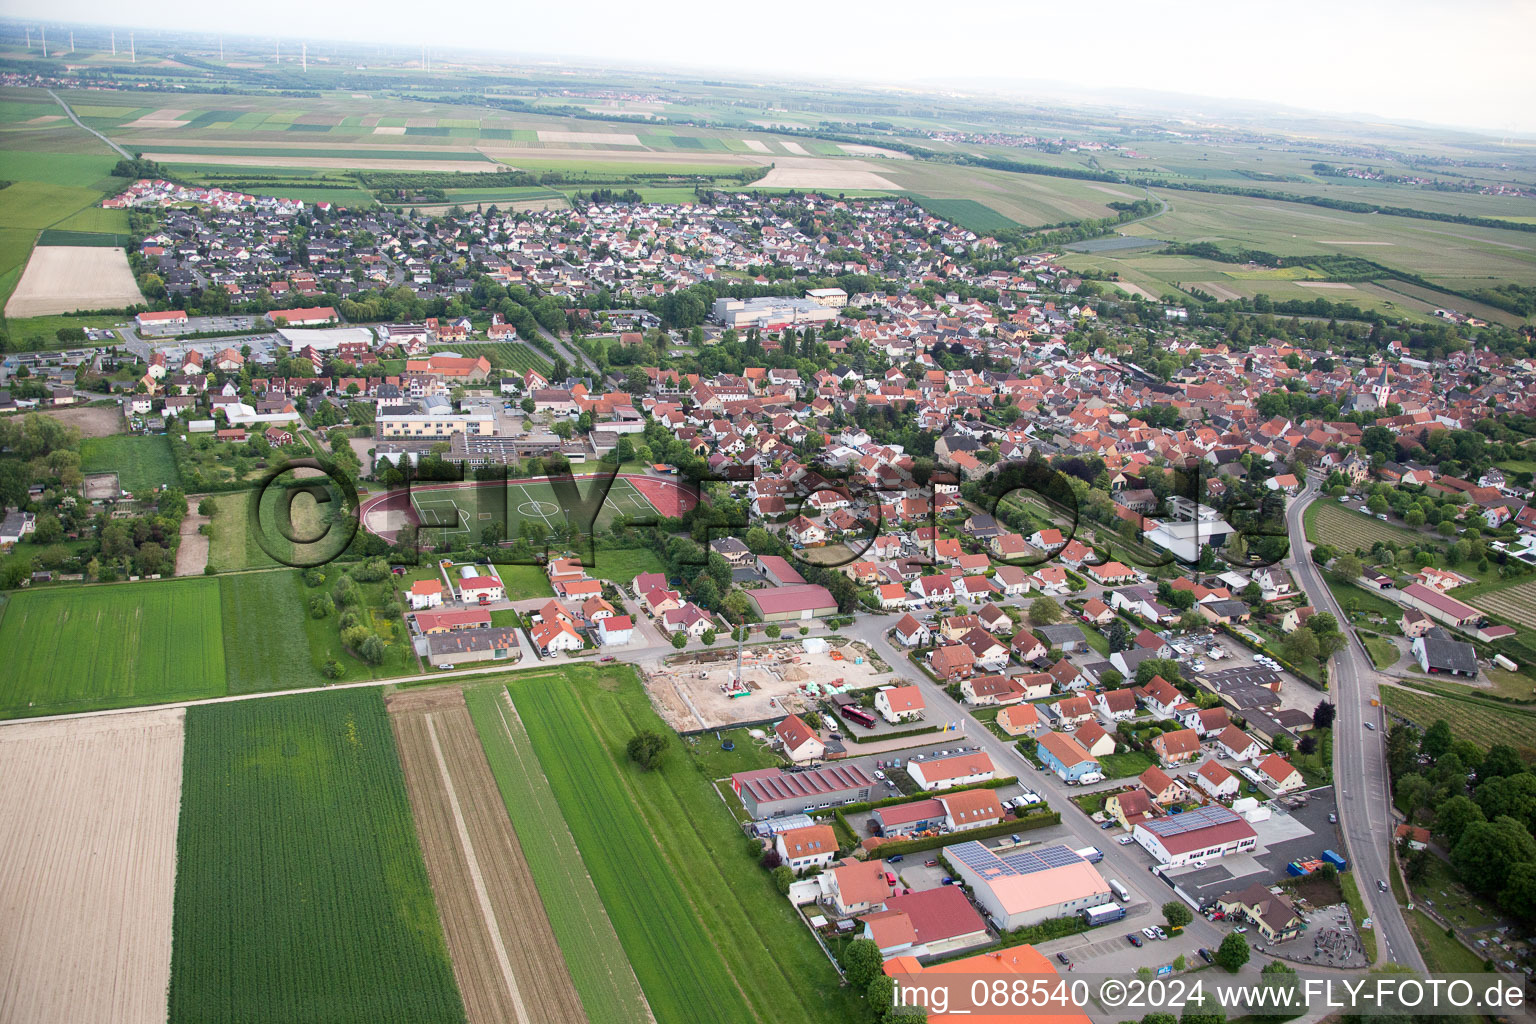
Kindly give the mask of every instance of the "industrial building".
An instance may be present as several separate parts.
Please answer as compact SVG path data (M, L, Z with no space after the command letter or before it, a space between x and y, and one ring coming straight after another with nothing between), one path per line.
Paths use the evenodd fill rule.
M406 438L447 439L458 433L473 435L489 435L495 433L495 416L489 412L456 412L445 399L427 398L416 404L382 407L376 418L377 435L381 438Z
M1012 930L1072 914L1113 901L1113 892L1095 867L1067 846L1007 847L995 849L974 841L944 848L944 855L999 930Z
M712 312L713 318L726 327L740 330L755 327L761 329L779 329L784 327L827 322L836 318L838 310L809 298L762 297L745 300L728 298L720 298L715 301Z
M753 820L871 800L875 781L856 765L843 766L828 766L812 770L788 771L778 768L767 768L733 774L730 785Z
M809 619L835 615L838 609L836 601L825 587L812 584L793 584L788 586L746 591L747 597L756 607L764 622L775 622Z
M1171 866L1182 866L1194 860L1215 858L1235 853L1251 852L1258 847L1257 835L1245 819L1221 805L1210 804L1176 815L1152 819L1136 825L1132 834L1136 841L1160 863Z

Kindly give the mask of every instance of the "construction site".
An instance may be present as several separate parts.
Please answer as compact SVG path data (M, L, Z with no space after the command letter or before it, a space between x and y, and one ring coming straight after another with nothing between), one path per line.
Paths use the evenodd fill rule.
M645 684L661 716L680 733L765 722L813 708L818 700L840 693L870 688L886 682L891 669L872 657L864 643L831 644L817 637L804 640L742 647L730 646L668 658L644 670Z

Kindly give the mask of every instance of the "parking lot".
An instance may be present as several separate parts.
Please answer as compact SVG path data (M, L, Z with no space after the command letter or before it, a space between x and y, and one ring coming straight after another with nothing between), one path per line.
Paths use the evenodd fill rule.
M1341 850L1342 839L1335 824L1329 822L1329 815L1337 812L1332 786L1306 792L1307 804L1297 809L1286 808L1280 800L1272 803L1273 812L1270 819L1251 823L1261 845L1258 853L1218 858L1203 867L1185 867L1166 871L1168 878L1201 906L1226 893L1257 882L1271 884L1287 878L1287 865L1292 861L1318 858L1326 849ZM1375 884L1373 879L1361 884Z

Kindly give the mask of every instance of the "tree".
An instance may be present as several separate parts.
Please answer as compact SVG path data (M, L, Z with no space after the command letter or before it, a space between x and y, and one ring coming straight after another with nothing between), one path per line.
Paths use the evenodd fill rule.
M873 940L860 938L850 943L842 955L841 962L848 982L855 990L865 990L871 981L882 973L883 958L877 945Z
M1336 707L1331 701L1322 700L1315 706L1312 716L1313 725L1315 729L1331 729L1336 716Z
M1486 817L1481 807L1464 795L1458 794L1441 803L1436 811L1433 832L1440 836L1446 849L1454 849L1470 826L1485 821Z
M1510 871L1504 886L1497 898L1503 908L1523 920L1529 921L1536 917L1536 863L1523 863L1515 865Z
M1433 760L1440 758L1448 752L1453 741L1453 737L1449 724L1443 719L1437 719L1426 731L1420 743L1420 752Z
M33 542L39 544L50 544L58 542L63 537L63 529L58 516L50 513L39 516L35 522L33 532Z
M1189 908L1181 900L1171 900L1162 905L1162 911L1166 921L1170 928L1182 928L1186 926L1192 921L1193 915Z
M1213 957L1215 963L1232 973L1236 972L1247 963L1251 955L1249 946L1243 936L1236 932L1230 932L1224 938Z
M787 895L794 880L794 872L789 866L781 864L773 869L771 873L772 881L780 895Z
M1296 629L1282 641L1281 648L1286 660L1295 665L1303 665L1307 662L1317 658L1320 648L1317 636L1306 625Z
M1479 783L1493 778L1511 776L1524 772L1525 766L1517 751L1507 744L1494 744L1489 748L1477 771Z
M1475 891L1491 895L1499 892L1505 887L1514 866L1536 861L1536 841L1522 823L1505 815L1489 821L1476 822L1467 827L1460 840L1451 852L1451 864L1462 882Z
M707 646L713 645L716 641L717 637L717 633L715 629L711 628L704 630L701 636L702 642Z
M309 611L312 618L319 619L326 618L334 612L335 606L331 596L327 594L320 594L310 599Z
M681 650L686 646L688 638L686 632L679 630L673 634L670 641L673 647L677 650Z
M1046 596L1042 596L1031 603L1028 614L1030 622L1034 625L1039 626L1055 624L1061 622L1064 613L1059 603L1053 598Z
M895 995L895 983L894 979L882 973L871 980L866 990L866 1000L872 1012L878 1015L883 1015L893 1006Z
M667 746L666 736L651 730L646 730L637 734L627 742L626 751L631 760L647 771L659 768L665 757Z
M1339 576L1347 580L1352 580L1360 576L1363 571L1363 566L1359 558L1352 554L1339 554L1333 564L1333 570Z
M381 638L376 634L370 633L364 640L359 649L359 654L365 662L371 665L381 664L386 654L386 648Z
M321 673L324 677L332 680L341 678L344 673L344 668L341 662L335 658L329 658L324 664L321 669Z

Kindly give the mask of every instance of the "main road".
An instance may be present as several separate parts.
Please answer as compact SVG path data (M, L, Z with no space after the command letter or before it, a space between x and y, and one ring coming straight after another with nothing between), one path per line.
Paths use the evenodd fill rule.
M1392 869L1390 850L1394 825L1387 770L1384 720L1372 701L1379 698L1380 676L1311 558L1302 520L1307 507L1321 495L1317 478L1309 476L1305 487L1289 505L1286 515L1290 546L1289 567L1314 608L1334 614L1348 641L1332 660L1332 694L1337 710L1333 734L1335 784L1340 820L1354 875L1378 936L1382 961L1401 964L1422 972L1426 967L1394 895L1378 891L1377 880L1388 881ZM1368 722L1376 727L1374 731L1364 728Z

